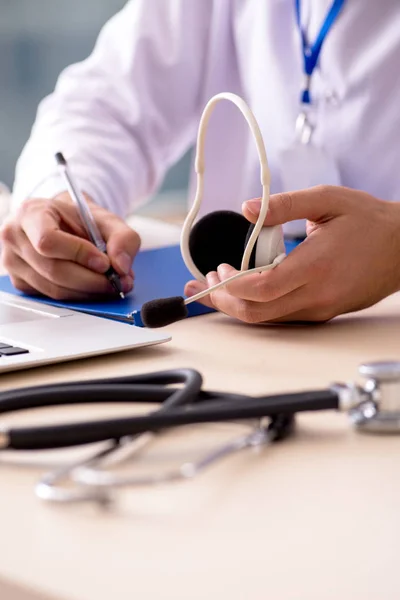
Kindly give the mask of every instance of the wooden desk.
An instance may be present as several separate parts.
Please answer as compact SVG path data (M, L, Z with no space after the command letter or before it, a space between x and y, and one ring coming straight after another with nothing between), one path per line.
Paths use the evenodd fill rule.
M44 467L10 465L3 459L0 464L0 600L114 600L149 599L198 600L211 599L254 600L398 600L400 593L397 561L400 551L400 437L364 436L351 430L344 415L321 413L300 416L295 437L258 454L244 452L228 459L189 483L123 492L107 511L91 505L53 506L39 502L32 490ZM1 376L0 389L65 380L142 372L171 367L192 366L203 372L207 387L257 393L326 386L333 381L355 380L361 361L400 358L400 298L393 296L372 309L338 319L326 325L313 327L245 326L217 313L171 325L172 341L162 346ZM86 414L70 408L68 415Z

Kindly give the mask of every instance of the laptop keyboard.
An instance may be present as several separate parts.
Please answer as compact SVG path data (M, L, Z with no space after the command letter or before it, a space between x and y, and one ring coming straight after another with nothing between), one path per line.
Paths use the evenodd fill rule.
M29 353L27 349L15 346L5 343L0 343L0 358L3 356L12 356Z

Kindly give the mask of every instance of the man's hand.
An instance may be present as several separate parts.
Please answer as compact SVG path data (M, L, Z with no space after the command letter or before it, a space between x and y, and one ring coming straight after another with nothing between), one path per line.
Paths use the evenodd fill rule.
M116 216L88 200L94 218L107 245L107 256L98 250L88 239L77 210L68 194L64 193L52 200L40 199L33 199L23 204L16 215L6 221L1 231L3 263L9 274L13 285L22 291L33 294L38 292L57 300L89 298L97 294L116 294L104 274L111 264L121 277L122 288L125 293L129 292L133 286L132 261L140 246L139 236L120 219Z
M326 321L340 314L358 310L368 307L400 289L400 205L379 200L365 193L341 187L317 187L306 190L272 196L266 225L278 225L296 219L307 219L307 238L287 256L283 262L272 270L242 278L211 294L204 299L204 303L248 323L279 321ZM221 265L218 269L207 276L208 288L238 272L230 265ZM260 208L260 200L251 200L243 204L243 213L248 220L255 224ZM189 297L207 287L200 282L188 282L185 292Z

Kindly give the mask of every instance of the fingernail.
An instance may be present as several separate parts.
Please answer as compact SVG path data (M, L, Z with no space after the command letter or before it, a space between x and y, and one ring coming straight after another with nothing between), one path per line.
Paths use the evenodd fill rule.
M88 262L88 265L90 269L94 271L99 273L103 273L106 272L109 266L109 262L108 259L104 256L105 257L99 256L94 256L96 257L91 257Z
M253 199L245 202L243 205L250 213L256 216L258 216L260 212L261 205L261 201L258 199Z
M235 270L228 264L220 264L217 269L218 275L221 280L223 280L229 277L234 273L231 272Z
M207 282L209 287L210 287L219 283L220 281L218 273L216 271L212 271L206 275Z
M128 274L131 268L132 264L132 259L127 253L123 252L116 256L116 264L123 274Z

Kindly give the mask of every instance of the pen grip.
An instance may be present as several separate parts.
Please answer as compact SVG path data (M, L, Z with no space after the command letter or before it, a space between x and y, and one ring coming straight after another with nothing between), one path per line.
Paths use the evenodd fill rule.
M68 190L72 199L77 207L83 224L91 241L102 252L106 253L106 244L102 237L97 225L92 215L86 200L83 194L75 184L67 166L66 165L62 168Z

